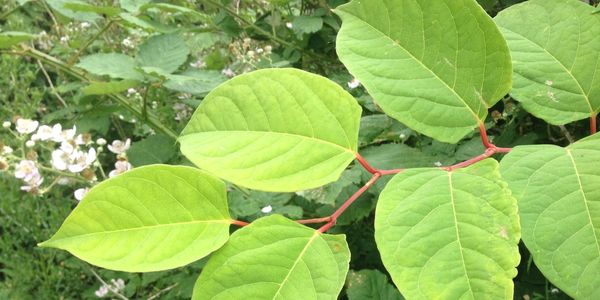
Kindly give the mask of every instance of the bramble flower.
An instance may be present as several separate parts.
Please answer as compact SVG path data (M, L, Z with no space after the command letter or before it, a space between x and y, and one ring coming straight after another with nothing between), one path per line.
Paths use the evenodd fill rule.
M122 45L127 48L134 48L135 46L131 39L127 37L128 38L123 39L122 41Z
M37 128L40 122L29 119L18 119L16 122L16 130L21 134L29 134L33 132L34 132Z
M70 156L71 161L68 167L67 167L69 171L73 173L77 173L81 172L88 167L95 161L97 157L96 152L94 148L90 148L87 153L80 150L75 150Z
M111 145L108 145L108 149L112 152L119 155L124 153L129 149L131 144L131 140L128 138L125 142L118 140L114 140Z
M288 29L292 29L293 27L293 26L292 22L286 22L286 26Z
M12 124L10 123L12 122L6 121L2 123L2 127L5 128L10 128Z
M80 188L74 191L74 196L76 200L81 201L87 193L89 190L89 188Z
M11 154L13 153L13 149L11 147L7 146L3 146L0 152L0 154Z
M270 205L263 207L261 210L262 213L267 214L271 212L272 212L273 209L271 205Z
M25 144L25 145L27 148L31 148L35 146L35 141L31 140L28 140Z
M351 89L355 89L361 85L359 84L361 84L359 80L355 78L352 79L352 80L347 83L348 87Z
M95 149L90 148L87 153L78 149L73 148L69 143L62 143L61 148L53 151L51 155L52 157L51 162L53 167L58 170L68 170L73 173L78 173L89 167L96 160L97 156Z
M19 188L23 191L29 192L36 191L38 187L42 184L44 180L42 176L38 173L36 173L28 180L23 180L28 184Z
M96 144L100 146L103 146L107 144L107 142L104 138L100 138L96 140Z
M53 137L53 141L56 142L66 142L73 141L74 138L76 133L76 129L75 125L72 129L68 129L62 130L59 123L54 126L58 126L60 127L56 127L60 130L60 134L58 134Z
M95 291L95 295L99 298L103 298L104 297L108 294L109 290L107 285L101 285L99 289Z
M61 134L62 129L60 124L56 124L52 127L45 125L39 126L38 130L37 131L33 136L32 134L32 140L36 141L37 140L45 141L49 140L54 139L60 136Z
M233 70L229 68L225 68L227 69L223 69L222 72L223 75L230 78L235 76L235 74Z
M91 27L91 24L88 22L83 22L80 24L80 28L83 30L87 29L87 28Z
M39 171L37 167L35 162L30 160L21 160L15 167L15 174L14 174L17 179L23 179L24 181L28 181L32 179L36 174L39 175Z
M268 45L264 47L265 53L266 54L271 54L272 50L272 46L270 45Z
M132 167L132 166L128 161L124 160L120 160L115 163L115 169L109 172L109 178L111 178L123 173L133 168Z

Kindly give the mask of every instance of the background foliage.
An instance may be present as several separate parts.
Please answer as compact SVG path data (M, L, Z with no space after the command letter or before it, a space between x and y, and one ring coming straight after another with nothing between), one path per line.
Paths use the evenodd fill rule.
M457 145L438 142L417 133L386 116L344 68L335 54L335 39L342 21L329 10L347 2L343 0L212 1L109 1L81 2L57 0L3 1L0 10L0 32L21 31L35 35L22 50L30 54L33 48L58 59L68 66L77 66L93 75L72 74L39 54L24 55L7 50L0 57L0 121L14 121L19 117L36 119L45 124L61 123L64 128L75 125L80 133L90 133L93 137L111 140L131 138L133 142L126 159L135 167L154 163L191 164L178 154L170 135L180 132L206 94L229 77L257 69L276 67L294 67L322 75L340 84L356 99L366 113L362 116L358 146L362 155L377 168L429 167L456 163L481 153L483 149L477 136L468 137ZM64 299L95 298L102 280L122 278L126 285L121 295L133 299L188 299L204 260L174 271L140 274L113 272L91 266L64 252L37 248L36 243L48 239L77 203L72 196L74 186L57 186L40 195L24 194L10 172L0 172L0 299ZM381 262L373 237L373 213L376 200L386 181L381 180L343 215L330 233L346 233L351 253L350 272L341 297L352 299L400 299ZM251 221L270 213L278 213L293 218L311 218L329 214L370 177L360 166L353 166L343 172L340 180L324 187L297 193L264 193L230 187L229 205L232 218ZM549 125L524 111L519 103L507 97L491 108L485 123L496 145L506 147L525 144L546 143L563 146L588 134L587 120L563 126ZM515 283L516 299L569 299L542 276L530 259L526 249L520 246L522 261ZM520 1L510 0L479 0L491 16ZM99 155L102 168L109 170L116 161L114 156ZM15 146L14 138L2 131L0 143ZM40 160L49 160L48 153L40 152Z

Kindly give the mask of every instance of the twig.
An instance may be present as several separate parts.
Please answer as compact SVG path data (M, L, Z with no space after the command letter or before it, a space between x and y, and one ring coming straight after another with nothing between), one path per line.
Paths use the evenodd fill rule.
M111 19L98 31L98 32L84 43L72 57L68 59L67 64L69 65L73 65L84 51L96 40L105 32L111 27L115 20Z
M159 291L155 294L149 297L147 300L153 300L158 298L161 294L170 290L174 288L179 284L177 283L174 284L163 289Z
M40 60L38 59L36 59L36 61L46 79L50 87L52 92L58 99L64 107L67 107L67 105L65 101L56 90L56 89L51 79Z

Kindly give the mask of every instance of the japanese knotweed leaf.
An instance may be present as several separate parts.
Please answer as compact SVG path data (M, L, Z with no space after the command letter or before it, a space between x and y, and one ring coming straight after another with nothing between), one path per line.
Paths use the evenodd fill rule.
M218 300L241 299L297 299L301 300L324 299L336 299L344 284L349 265L350 253L344 235L332 235L324 234L277 215L262 218L233 233L228 243L212 255L197 281L194 288L193 299L199 300L206 299Z
M600 170L598 162L600 161L600 133L564 148L551 145L521 146L516 148L501 161L501 172L518 201L523 233L523 241L532 254L535 263L545 276L555 285L575 299L600 299Z
M552 124L560 125L597 115L600 108L600 73L600 52L600 15L593 15L594 7L577 0L532 0L511 7L501 12L495 19L507 41L513 58L514 71L513 76L514 85L511 94L514 98L521 102L526 110Z
M179 137L182 153L196 165L222 178L242 186L265 191L286 192L314 188L337 180L342 172L354 158L356 153L361 109L353 97L336 84L323 77L295 69L266 69L238 76L221 85L206 96Z
M337 38L337 54L350 72L360 80L384 112L417 131L444 142L455 143L473 130L487 116L487 109L496 103L510 90L512 71L509 50L503 37L491 19L475 0L415 0L411 1L395 0L355 0L337 8L336 13L344 20Z
M381 194L376 211L375 228L375 238L384 264L401 293L408 299L513 299L513 282L520 259L518 248L520 232L516 201L512 196L505 182L501 181L497 162L491 158L466 168L450 172L439 169L411 169L396 175L389 183Z
M91 190L68 217L55 235L49 240L39 245L45 247L51 247L63 249L92 264L108 269L132 272L144 272L170 269L186 265L207 255L222 246L228 239L231 220L228 211L225 186L223 182L197 169L182 166L153 165L134 169L97 185Z

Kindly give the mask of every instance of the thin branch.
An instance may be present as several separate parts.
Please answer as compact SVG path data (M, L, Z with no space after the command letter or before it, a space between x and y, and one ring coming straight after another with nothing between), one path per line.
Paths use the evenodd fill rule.
M252 22L248 20L241 16L231 9L215 0L200 0L200 1L223 10L231 16L238 20L242 23L250 27L260 34L265 36L277 43L281 45L293 48L299 51L310 55L316 58L322 59L325 57L311 51L307 51L303 48L297 45L291 43L280 38L256 25Z
M249 225L249 223L247 222L242 221L238 220L231 220L231 224L236 225L242 227Z
M113 25L114 21L113 19L110 19L100 30L84 43L72 57L68 59L67 65L73 65L78 59L83 52L96 40Z
M28 46L23 46L23 51L4 51L3 53L14 55L27 56L38 59L44 63L58 69L75 78L87 83L91 81L85 73L68 65L68 64L53 57ZM129 111L139 119L142 120L142 109L133 104L125 97L119 94L108 94L107 96ZM176 140L178 136L176 132L166 126L153 114L149 112L147 123L156 130Z
M147 300L152 300L156 299L162 294L174 288L179 284L177 283L174 284L169 286L159 291L155 294L149 297Z
M36 61L46 79L50 87L52 92L58 99L64 107L67 107L67 105L65 101L56 90L56 89L49 75L45 69L43 65L39 59L36 59Z

